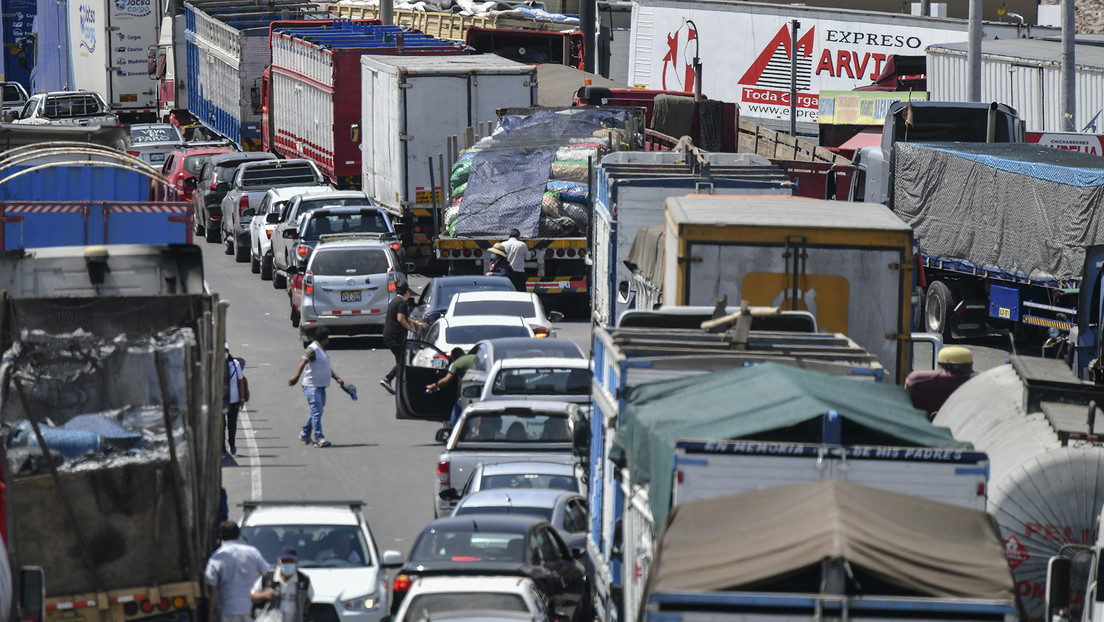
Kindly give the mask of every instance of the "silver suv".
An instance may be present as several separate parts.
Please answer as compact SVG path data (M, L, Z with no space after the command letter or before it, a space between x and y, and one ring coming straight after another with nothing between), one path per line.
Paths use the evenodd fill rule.
M395 291L396 284L404 278L399 261L390 243L373 234L332 234L321 236L309 258L303 272L299 324L300 336L305 345L310 343L315 329L324 326L333 334L346 335L374 334L382 332L388 304Z

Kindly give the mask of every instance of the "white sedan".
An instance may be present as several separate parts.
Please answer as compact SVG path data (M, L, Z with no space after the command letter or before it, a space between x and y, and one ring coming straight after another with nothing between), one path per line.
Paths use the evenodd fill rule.
M311 610L311 617L346 622L376 622L385 618L390 611L386 568L400 567L404 561L402 554L396 551L385 551L381 556L358 502L304 502L290 503L245 503L245 514L241 522L241 534L244 541L258 548L267 561L274 565L281 550L287 546L295 548L299 556L298 566L311 580L315 595Z
M262 280L271 280L273 276L272 236L277 226L281 212L293 198L299 195L319 191L317 186L296 186L283 188L273 188L268 190L253 214L249 222L250 250L251 271L255 274L259 273Z
M440 318L428 330L424 341L432 344L435 348L425 348L416 355L412 362L413 366L444 368L448 366L445 357L454 348L460 348L466 353L478 342L488 339L507 337L534 337L534 332L527 321L521 317L500 315L452 317L445 316Z
M486 402L501 400L533 400L570 402L579 405L586 413L590 410L592 372L587 359L551 358L536 358L520 358L499 360L491 368L479 397L479 401Z
M463 620L512 620L516 619L543 622L549 622L548 600L532 580L526 577L510 576L426 576L415 579L395 617L393 622L409 622L438 619Z
M491 315L506 315L524 317L533 330L534 336L544 338L555 337L555 331L552 322L562 320L563 314L555 311L547 314L537 294L525 292L472 291L458 293L453 298L444 317L451 318Z

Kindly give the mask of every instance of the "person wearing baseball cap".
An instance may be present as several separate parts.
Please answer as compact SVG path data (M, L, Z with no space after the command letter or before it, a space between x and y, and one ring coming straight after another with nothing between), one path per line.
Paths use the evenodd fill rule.
M314 592L309 577L297 569L297 549L288 546L283 548L278 559L277 567L268 571L260 577L254 585L250 598L259 611L254 620L277 620L282 618L282 622L305 622L306 615L314 596Z
M973 370L973 359L971 351L961 346L945 346L939 352L937 358L938 369L930 371L913 371L907 377L904 386L911 396L914 407L926 411L930 420L955 390L978 373Z
M410 319L408 315L411 293L407 281L403 280L397 283L394 295L389 302L386 314L382 338L395 357L395 364L385 377L380 380L380 385L391 394L396 394L392 383L398 372L401 359L405 351L408 332L413 332L415 326L427 327L425 323Z

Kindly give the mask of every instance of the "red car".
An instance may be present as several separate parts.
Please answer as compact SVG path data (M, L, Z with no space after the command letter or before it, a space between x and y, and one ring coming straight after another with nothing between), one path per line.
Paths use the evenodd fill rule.
M237 151L231 146L202 146L175 150L168 155L162 169L162 174L170 181L170 186L162 189L159 200L167 200L191 202L195 185L195 181L188 184L188 180L195 180L206 160L212 155Z

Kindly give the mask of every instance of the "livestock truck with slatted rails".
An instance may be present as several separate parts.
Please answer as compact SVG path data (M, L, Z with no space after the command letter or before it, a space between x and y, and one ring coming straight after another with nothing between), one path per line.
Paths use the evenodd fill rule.
M316 21L295 23L279 22L272 26L270 36L271 65L263 72L261 83L262 149L289 158L305 158L315 162L331 183L340 188L360 188L362 179L361 140L372 136L374 126L362 123L362 82L361 57L366 56L431 56L466 55L467 51L457 44L391 26L379 25L378 20L356 21L334 19L320 27Z

